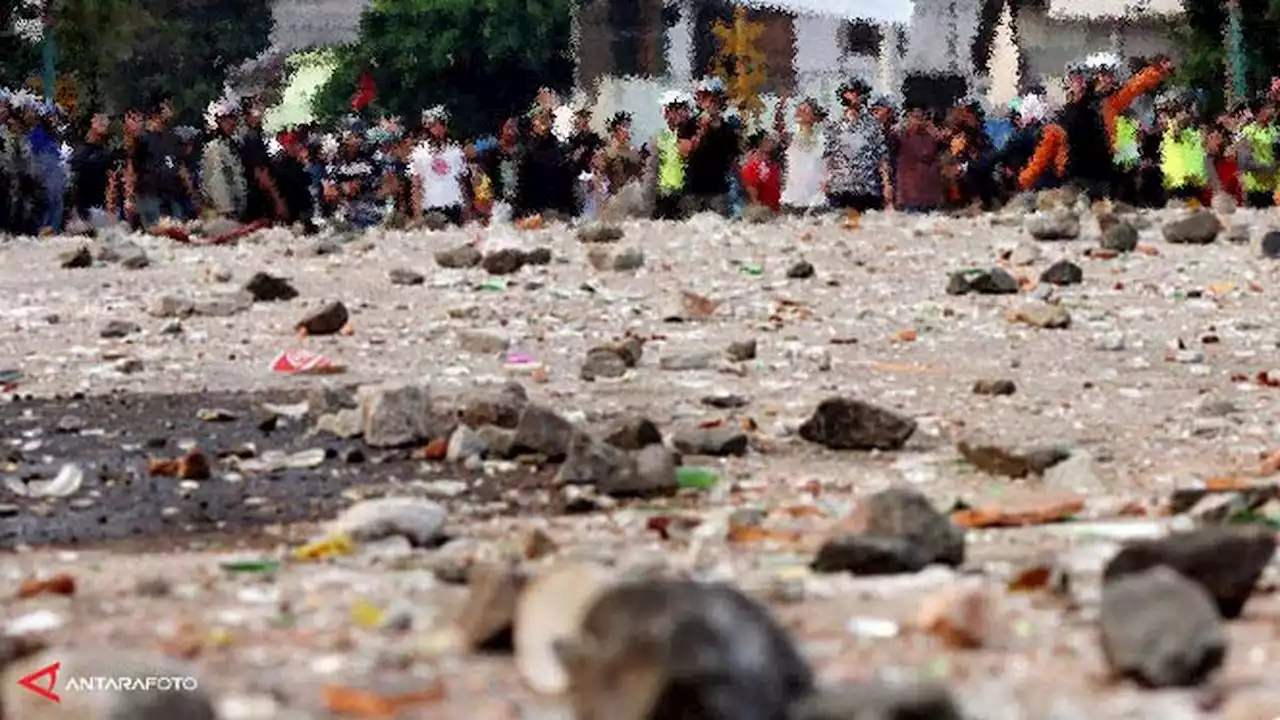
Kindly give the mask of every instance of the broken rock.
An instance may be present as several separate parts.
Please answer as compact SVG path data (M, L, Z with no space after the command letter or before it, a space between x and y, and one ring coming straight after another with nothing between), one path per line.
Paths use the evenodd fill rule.
M1211 210L1198 210L1185 217L1165 223L1162 230L1165 241L1174 244L1190 244L1203 245L1213 243L1222 229L1219 219Z
M345 510L332 524L332 531L346 535L355 541L370 542L397 536L405 537L415 547L430 547L439 539L446 516L446 510L436 503L424 499L408 497L389 497L362 501Z
M345 305L338 301L330 301L320 308L309 313L297 323L296 329L310 335L320 336L337 334L349 323L349 313Z
M705 427L694 425L685 425L677 428L673 433L672 442L674 448L683 454L721 457L746 455L749 444L749 438L741 429L734 425L721 424L713 427Z
M264 272L257 272L243 285L243 290L249 294L255 302L277 302L291 300L298 297L299 293L286 279L274 276Z
M1215 609L1212 599L1203 588L1166 567L1154 567L1124 577L1104 585L1099 623L1104 656L1117 674L1152 688L1182 687L1198 685L1223 664L1226 653L1226 637L1222 621Z
M815 410L813 414L799 429L800 436L807 441L819 444L834 450L896 450L901 448L915 431L917 426L915 421L892 411L850 398L834 397L823 401Z

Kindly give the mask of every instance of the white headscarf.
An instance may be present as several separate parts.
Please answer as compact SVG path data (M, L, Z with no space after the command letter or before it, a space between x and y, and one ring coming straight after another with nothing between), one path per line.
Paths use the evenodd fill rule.
M1049 107L1046 101L1042 96L1034 94L1029 94L1021 98L1018 107L1018 114L1020 119L1023 123L1038 122L1042 122L1047 118L1049 111Z

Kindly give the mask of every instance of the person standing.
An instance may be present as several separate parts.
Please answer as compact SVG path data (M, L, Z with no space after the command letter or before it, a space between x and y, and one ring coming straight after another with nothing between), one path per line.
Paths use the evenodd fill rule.
M866 110L865 103L870 88L860 80L853 80L841 87L838 94L845 111L839 122L830 129L824 154L827 173L826 195L832 208L848 211L865 212L871 210L885 210L893 206L893 194L888 145L880 121Z
M238 122L234 105L225 101L215 103L210 106L207 119L213 135L204 146L201 157L201 194L205 214L226 219L239 219L246 211L247 188L242 165L238 156L235 138Z
M562 145L552 132L553 113L549 110L539 107L534 110L531 120L531 134L522 152L517 173L517 200L514 212L514 219L554 213L567 218L574 215L574 205L573 180L570 160Z
M944 151L945 138L927 117L925 108L917 101L906 107L906 116L898 145L897 168L895 174L898 206L904 211L921 213L935 211L943 207L946 199L941 164L941 157Z
M1277 189L1277 167L1276 146L1280 139L1275 125L1274 106L1269 101L1259 101L1252 107L1253 119L1242 126L1239 132L1240 136L1241 183L1247 205L1256 208L1268 208L1274 205L1273 197Z
M823 156L825 137L822 127L827 115L814 98L806 98L800 102L795 111L796 132L788 132L783 114L786 103L785 97L779 104L774 120L775 130L784 149L783 184L780 201L784 209L795 214L813 213L827 203L823 191L825 176Z
M696 97L700 115L686 123L685 133L689 138L682 151L686 159L683 215L689 215L709 211L728 217L730 210L731 175L740 153L740 138L738 132L725 118L726 94L723 82L714 77L700 83Z
M74 189L72 207L77 216L95 230L105 228L114 217L113 211L115 154L109 146L110 138L110 117L104 112L95 112L92 116L84 141L77 147L70 161Z
M240 146L240 158L247 188L244 219L246 223L265 221L282 221L288 216L288 210L282 194L278 188L271 157L262 129L263 111L256 103L250 103L244 110L244 130Z
M192 190L190 177L181 163L181 148L179 138L166 124L168 113L163 103L157 103L151 109L144 128L133 144L132 160L133 196L137 224L144 229L150 229L163 219L184 220L183 197Z
M676 220L682 218L682 199L685 187L686 173L686 156L694 135L694 130L688 123L690 115L690 102L681 92L669 91L662 98L662 111L666 125L659 133L654 142L655 151L650 156L647 172L649 187L654 188L654 219Z
M750 139L751 149L741 171L743 188L745 192L749 206L762 206L777 214L781 212L782 178L782 168L776 157L776 144L774 138L764 133L758 133Z
M469 214L466 207L467 160L462 148L450 140L447 125L448 117L444 107L436 107L423 112L422 120L428 137L412 151L409 163L409 172L412 179L413 217L415 222L421 222L425 213L437 213L447 218L451 224L460 226L467 221Z

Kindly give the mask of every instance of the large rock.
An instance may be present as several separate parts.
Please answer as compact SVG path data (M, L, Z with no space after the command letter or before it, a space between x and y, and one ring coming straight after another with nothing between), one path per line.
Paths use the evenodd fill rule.
M646 418L638 416L629 416L616 419L607 428L604 434L605 441L624 450L637 451L649 445L663 445L663 437L661 431L656 424Z
M936 683L888 683L869 681L820 691L804 699L793 708L788 720L966 720L946 686Z
M1139 232L1129 221L1119 220L1104 229L1100 241L1100 247L1106 250L1111 250L1122 253L1133 252L1137 247L1139 239Z
M724 424L712 427L690 424L686 424L676 428L672 435L672 446L682 454L721 457L746 455L749 447L749 438L743 430L735 425Z
M1162 230L1165 240L1174 244L1190 244L1203 245L1213 243L1222 229L1221 223L1218 218L1213 212L1206 210L1200 210L1192 213L1188 216L1165 223Z
M601 493L616 497L649 497L670 495L678 490L676 461L672 454L661 445L649 445L633 454L582 433L575 435L566 458L556 477L557 484L591 484Z
M449 435L453 426L434 413L430 391L426 388L410 385L390 385L364 388L360 391L364 397L362 406L364 438L369 446L382 448L402 447Z
M1078 238L1081 230L1079 215L1071 208L1061 208L1037 212L1027 216L1024 222L1024 227L1031 236L1038 240L1046 241L1071 240Z
M553 462L566 458L576 435L582 432L571 422L547 407L529 403L523 409L516 429L515 450L542 455Z
M405 537L413 546L430 547L441 537L441 531L447 515L446 510L438 504L421 498L405 497L388 497L358 502L342 513L331 525L333 531L345 534L357 541L375 541L396 536Z
M1065 259L1056 262L1044 271L1039 278L1041 282L1060 286L1064 286L1080 284L1083 280L1083 270L1077 265Z
M349 323L349 313L345 305L339 301L330 301L321 307L307 314L297 324L296 329L303 331L308 335L320 336L337 334Z
M919 572L929 565L932 559L927 552L912 542L899 538L852 534L830 539L822 545L810 566L815 572L824 573L848 572L857 575L871 576Z
M1275 555L1276 539L1275 533L1256 528L1204 528L1192 532L1178 533L1154 540L1139 540L1130 542L1110 561L1104 572L1104 582L1108 583L1159 566L1171 568L1204 587L1216 603L1223 617L1230 619L1240 615L1263 571Z
M891 488L874 494L860 503L854 512L854 524L866 535L899 538L915 544L927 553L931 562L955 566L962 565L965 557L965 533L945 515L937 511L923 494L908 488Z
M560 644L559 655L570 680L570 699L576 717L585 719L700 718L704 720L785 719L791 706L811 692L814 682L811 671L788 635L763 606L730 586L674 580L647 581L620 584L606 591L591 606L581 624L580 636Z
M271 275L265 272L257 272L245 284L242 289L253 297L254 302L277 302L291 300L299 296L299 292L284 278Z
M459 420L472 428L480 428L487 425L508 429L514 429L518 426L521 414L528 403L527 391L517 382L512 381L505 384L478 388L463 398Z
M17 720L57 720L68 718L80 720L217 720L215 708L192 667L162 655L115 648L98 650L63 648L55 648L5 667L0 699L5 718ZM57 703L18 684L19 679L55 663L60 663L54 692L60 696ZM84 679L105 678L142 684L153 678L170 680L162 689L152 690L124 687L89 690L69 689L66 684L70 678ZM47 685L47 677L35 680L36 684Z
M483 260L483 254L476 248L468 243L451 249L435 252L434 259L440 267L448 269L466 269L480 265Z
M1153 688L1181 687L1198 685L1223 663L1226 652L1226 634L1212 599L1203 588L1166 567L1154 567L1139 573L1127 575L1104 586L1099 620L1102 650L1109 664L1116 674Z
M582 227L577 232L577 236L580 242L591 244L616 243L625 236L623 229L616 225L601 223L594 223Z
M850 398L832 397L820 403L810 418L799 427L799 434L803 439L837 450L895 450L901 448L916 430L917 425L915 421L892 411Z

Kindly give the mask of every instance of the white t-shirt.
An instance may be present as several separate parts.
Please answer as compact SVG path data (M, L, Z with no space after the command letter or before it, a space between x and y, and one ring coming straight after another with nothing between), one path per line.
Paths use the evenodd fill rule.
M462 149L454 144L447 145L437 151L425 142L413 151L409 166L410 172L421 180L422 208L445 208L463 205L464 201L460 181L466 171L466 160Z

